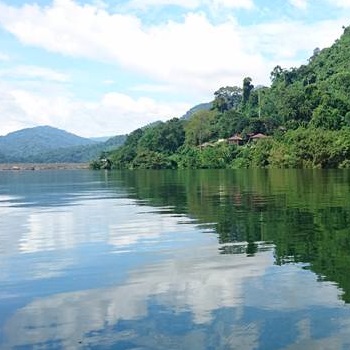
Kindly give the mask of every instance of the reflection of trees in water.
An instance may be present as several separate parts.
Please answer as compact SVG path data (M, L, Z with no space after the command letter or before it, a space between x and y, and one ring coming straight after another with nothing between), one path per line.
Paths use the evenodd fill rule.
M309 263L309 268L318 274L320 279L336 281L344 291L343 299L350 303L350 185L350 171L298 170L218 170L198 171L121 172L116 175L126 185L133 188L135 197L155 206L167 206L172 208L175 213L185 213L196 220L200 224L210 226L218 235L221 253L225 254L234 253L253 255L266 246L257 242L273 242L275 249L275 258L276 264L295 262Z

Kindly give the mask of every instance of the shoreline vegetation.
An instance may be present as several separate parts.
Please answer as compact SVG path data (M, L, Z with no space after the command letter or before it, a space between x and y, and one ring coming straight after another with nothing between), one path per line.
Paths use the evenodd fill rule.
M111 152L106 152L90 164L92 169L157 169L244 168L350 168L350 27L344 28L344 33L331 47L323 49L315 48L307 64L287 69L276 66L271 73L271 86L254 86L251 77L244 77L242 86L224 86L214 92L214 99L210 106L196 111L192 114L180 119L176 118L147 127L138 129L129 134L123 146ZM254 135L264 135L258 139L250 141Z

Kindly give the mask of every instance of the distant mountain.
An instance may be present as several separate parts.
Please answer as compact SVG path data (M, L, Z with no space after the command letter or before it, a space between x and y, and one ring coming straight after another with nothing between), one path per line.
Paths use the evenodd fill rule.
M61 148L41 153L42 154L36 154L26 159L26 162L41 163L80 163L89 162L94 159L98 158L103 152L108 152L117 148L121 146L125 142L127 135L119 135L111 138L106 141L93 144ZM0 156L0 163L1 161L1 154Z
M115 148L121 145L124 141L126 136L117 136L109 139L105 142L99 142L86 138L81 137L63 130L47 126L40 126L38 127L23 129L0 137L0 162L86 162L98 156L101 152Z
M212 102L207 102L209 103L202 103L197 105L193 107L183 115L180 119L182 119L186 120L190 119L193 114L201 110L210 110L212 107Z

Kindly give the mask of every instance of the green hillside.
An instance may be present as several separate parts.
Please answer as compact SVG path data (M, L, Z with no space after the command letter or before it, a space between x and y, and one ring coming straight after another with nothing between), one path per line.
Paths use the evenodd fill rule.
M126 135L118 135L108 139L108 140L104 142L100 142L92 144L69 147L59 148L50 151L46 151L41 153L36 153L32 155L25 158L25 162L36 163L87 163L98 157L101 153L106 152L117 149L119 147L125 142Z
M176 118L164 123L160 123L150 128L136 130L129 135L124 146L108 155L113 168L226 168L249 167L294 167L327 168L350 167L350 28L346 28L343 35L329 48L321 50L316 48L306 64L296 68L285 69L279 66L275 67L271 73L271 87L254 86L252 79L248 77L242 78L242 86L228 86L219 88L214 94L211 110L199 110L192 114L188 120ZM236 134L236 140L230 145L226 139ZM94 162L94 167L98 167L98 162Z
M23 129L0 137L0 163L12 163L16 162L29 163L53 163L88 162L97 157L101 152L110 151L120 146L124 143L126 136L122 135L113 137L104 142L99 142L89 139L81 137L63 130L47 126L40 126L38 127Z

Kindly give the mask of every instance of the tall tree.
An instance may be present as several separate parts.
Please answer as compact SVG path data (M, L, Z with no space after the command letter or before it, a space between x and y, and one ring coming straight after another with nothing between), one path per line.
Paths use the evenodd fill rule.
M242 100L242 90L240 87L234 86L225 86L227 87L222 87L214 93L215 98L213 104L213 108L217 109L218 111L223 112L232 109L236 109L240 104Z
M245 77L243 81L243 98L242 102L244 106L248 101L250 96L251 90L255 87L253 86L255 85L251 84L252 80L250 77Z

